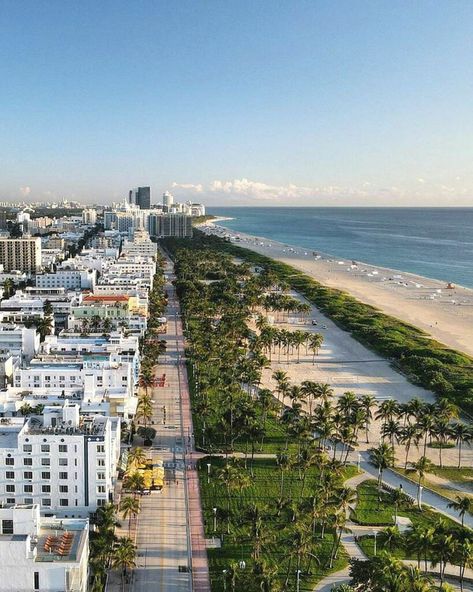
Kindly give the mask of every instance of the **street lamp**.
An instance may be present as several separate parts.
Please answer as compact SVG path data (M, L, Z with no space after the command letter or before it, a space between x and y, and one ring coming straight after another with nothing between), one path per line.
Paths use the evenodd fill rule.
M358 453L357 468L359 472L360 468L361 460L362 456L361 458L361 453Z
M418 499L418 503L419 509L422 509L422 498L423 486L421 485L419 485Z
M211 467L211 463L207 463L207 470L208 468L207 475L208 477L207 482L209 485L210 481L210 475Z
M374 542L374 556L378 555L377 554L377 531L375 530L373 530Z
M213 528L213 532L215 533L217 529L217 508L215 507L213 507L213 513L214 519Z
M222 571L223 575L223 579L224 591L226 591L226 578L227 570L225 569Z
M300 592L300 577L301 571L299 568L296 572L296 592Z

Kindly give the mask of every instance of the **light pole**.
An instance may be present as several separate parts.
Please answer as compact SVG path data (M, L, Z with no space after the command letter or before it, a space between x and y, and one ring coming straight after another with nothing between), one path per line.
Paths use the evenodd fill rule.
M418 505L420 510L422 509L422 498L423 486L421 485L419 485L418 501Z
M374 556L378 555L377 554L377 531L373 530L374 542Z
M357 467L358 471L360 470L361 460L362 456L361 458L361 453L358 453Z
M213 507L213 514L214 518L213 527L213 532L215 533L217 529L217 508L215 507Z
M210 475L211 467L211 463L207 463L207 468L208 470L207 475L208 479L207 477L207 482L209 485L210 481Z
M225 569L222 571L223 575L223 580L224 592L226 591L226 578L227 570Z
M301 571L299 568L296 572L296 592L300 592L300 577Z

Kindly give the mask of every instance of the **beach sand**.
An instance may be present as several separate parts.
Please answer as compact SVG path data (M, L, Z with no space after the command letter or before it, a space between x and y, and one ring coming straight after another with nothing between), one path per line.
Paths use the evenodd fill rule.
M199 228L205 232L230 237L237 244L293 266L325 285L346 291L361 301L374 306L390 315L420 328L443 344L473 356L473 290L459 286L448 290L445 282L431 279L405 272L393 270L318 253L316 258L313 253L302 248L283 244L263 237L256 237L230 230L218 225L222 218L217 218L211 223L206 223Z

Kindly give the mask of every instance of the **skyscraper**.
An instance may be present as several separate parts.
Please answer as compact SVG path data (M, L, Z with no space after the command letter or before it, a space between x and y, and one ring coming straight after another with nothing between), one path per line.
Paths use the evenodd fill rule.
M139 187L135 189L130 190L129 193L128 203L131 205L135 205L141 209L150 209L150 186L146 187Z

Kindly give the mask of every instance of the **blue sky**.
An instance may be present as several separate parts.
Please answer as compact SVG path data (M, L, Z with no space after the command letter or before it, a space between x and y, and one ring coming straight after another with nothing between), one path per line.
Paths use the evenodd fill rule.
M64 197L103 203L121 198L132 185L151 184L155 199L167 188L179 196L221 205L473 205L473 2L467 0L422 1L344 0L198 0L82 2L9 0L0 3L0 199L55 199Z

